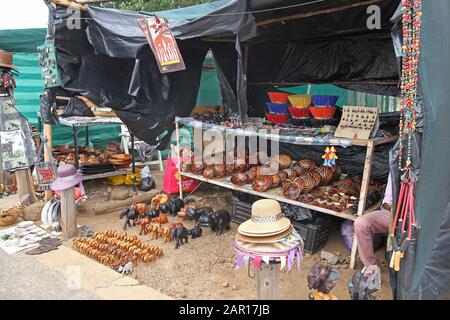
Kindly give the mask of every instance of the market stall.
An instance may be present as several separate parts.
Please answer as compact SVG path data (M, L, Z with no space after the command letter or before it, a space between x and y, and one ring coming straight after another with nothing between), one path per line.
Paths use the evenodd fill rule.
M394 96L400 93L398 59L403 49L401 34L413 29L405 17L402 31L401 17L411 9L419 27L421 12L416 6L422 3L414 1L414 10L410 2L401 2L408 10L399 6L400 1L349 1L341 0L316 2L280 1L236 1L217 1L189 15L183 10L161 14L167 16L185 63L186 70L167 74L160 73L145 36L136 21L142 18L143 14L86 6L79 31L69 30L64 23L56 23L55 44L57 48L58 64L64 76L60 87L69 92L82 93L97 102L113 107L120 118L133 129L137 137L151 144L155 142L161 133L175 127L175 117L188 117L195 103L202 62L208 50L212 51L216 62L224 105L227 113L239 115L244 126L248 116L263 117L266 113L267 92L276 91L276 87L320 83L332 83L345 88L366 92ZM437 153L429 152L420 157L422 148L437 151L448 145L437 131L448 132L443 117L435 116L437 110L446 116L444 80L437 83L432 78L432 74L440 75L437 63L426 60L417 71L417 61L413 58L420 45L407 43L406 48L416 47L405 54L416 71L424 75L427 81L419 91L414 78L410 89L414 100L402 116L410 127L404 128L407 134L402 136L391 154L390 169L384 170L384 179L390 170L394 178L394 194L398 194L400 178L397 162L399 154L407 152L414 171L421 167L421 175L431 173L418 183L416 198L423 196L416 204L421 209L417 220L422 226L417 260L414 254L409 254L409 267L398 274L414 274L415 284L424 288L426 279L433 278L426 266L442 264L442 254L446 249L433 251L445 238L440 232L440 224L449 216L446 212L447 196L444 192L449 172L443 156L433 160ZM446 65L443 53L448 51L443 43L446 29L436 28L430 21L446 26L445 16L449 6L442 1L424 3L423 15L429 17L423 31L429 35L424 54ZM366 137L368 162L378 140ZM51 10L51 17L55 22L66 12L64 7ZM270 122L285 123L287 116L266 116ZM371 5L377 6L381 15L376 19L367 12ZM408 284L404 281L399 295L406 295ZM426 129L431 134L424 136L427 143L422 145L422 134ZM423 108L431 112L432 116L423 118ZM433 190L438 190L442 199L436 201ZM435 219L424 218L430 211ZM368 178L370 170L367 166L364 176ZM417 40L416 34L405 41ZM435 295L433 287L426 294ZM408 73L402 80L413 78ZM351 149L353 141L346 141ZM294 160L304 160L298 155ZM433 186L433 179L440 182ZM369 20L376 23L368 26Z

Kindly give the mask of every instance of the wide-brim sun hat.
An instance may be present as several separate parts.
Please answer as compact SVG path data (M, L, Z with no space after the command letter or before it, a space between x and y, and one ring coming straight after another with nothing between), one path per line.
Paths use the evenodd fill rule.
M83 179L81 173L73 165L69 164L61 165L57 170L57 177L51 185L51 190L56 191L63 191L71 188L81 183Z
M236 235L236 240L243 242L260 244L263 243L274 243L282 241L288 236L292 234L293 229L291 225L288 229L280 233L274 234L276 235L256 237L254 236L248 236L238 232Z
M13 66L13 55L9 52L0 49L0 67L16 69L17 68L14 64Z
M280 204L277 201L269 199L262 199L253 203L252 208L252 218L239 225L238 232L247 236L269 236L286 231L291 225L290 220L283 215Z

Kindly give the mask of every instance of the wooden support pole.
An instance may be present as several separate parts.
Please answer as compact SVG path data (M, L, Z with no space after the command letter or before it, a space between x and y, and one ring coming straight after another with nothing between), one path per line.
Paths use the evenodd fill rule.
M46 162L51 160L52 154L51 155L52 149L52 125L50 124L44 124L44 140L47 140L47 147L44 147L44 161ZM53 196L53 194L51 190L46 190L45 193L45 201L49 201Z
M74 187L69 189L61 192L61 225L64 238L68 239L77 236L78 233L77 228L77 221L76 208L74 196L75 194Z
M33 181L31 177L31 174L30 169L22 169L24 170L19 170L15 171L16 183L17 183L18 193L19 199L21 199L27 196L28 196L28 198L25 204L26 205L31 204L36 202L37 200L34 189Z
M365 162L361 186L357 215L361 216L364 214L370 179L371 174L372 162L375 150L375 146L373 140L369 140L367 147ZM354 237L352 247L350 262L350 268L354 269L356 261L357 249L357 242L356 237Z
M182 180L181 170L181 166L180 143L179 122L176 122L176 136L177 146L176 150L177 154L177 159L179 174L178 173L179 179L179 193L180 199L183 199Z
M256 276L257 282L257 300L278 300L278 272L279 266L275 264L268 265L263 263L258 271Z

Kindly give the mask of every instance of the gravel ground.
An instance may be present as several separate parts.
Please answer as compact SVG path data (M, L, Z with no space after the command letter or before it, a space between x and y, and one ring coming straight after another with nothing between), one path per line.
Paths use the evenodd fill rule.
M132 276L141 282L165 294L178 299L256 299L256 280L249 277L247 269L234 270L235 262L235 255L232 244L239 225L232 223L231 229L218 237L205 227L201 237L196 239L189 239L189 243L175 250L173 242L164 244L162 239L151 240L149 235L139 237L143 240L163 248L164 256L153 263L149 265L140 264ZM280 272L279 281L279 295L281 299L308 299L309 291L307 284L307 277L313 264L320 261L320 251L313 255L305 255L301 264L301 272L296 269ZM216 210L220 208L230 209L230 191L206 185L195 192L198 204L208 204ZM102 231L109 229L121 230L122 222L118 217L117 211L95 216L80 214L77 223L89 226L95 230ZM338 223L335 223L330 233L327 245L324 249L330 252L339 252L343 256L347 257L349 253L341 243ZM349 299L347 281L353 276L353 271L342 265L341 276L332 292L337 295L340 300ZM391 299L391 294L386 267L382 267L382 289L376 293L378 299ZM128 234L138 234L140 227L133 227L127 230ZM187 228L192 228L195 224L190 221L182 221ZM385 250L380 250L376 253L382 258ZM170 222L181 221L177 218L169 217Z

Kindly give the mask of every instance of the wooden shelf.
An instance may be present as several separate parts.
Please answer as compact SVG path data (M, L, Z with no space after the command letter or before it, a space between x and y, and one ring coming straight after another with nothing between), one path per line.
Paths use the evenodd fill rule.
M98 179L115 176L127 174L133 171L132 170L131 168L127 168L127 169L118 170L109 172L96 174L84 175L82 177L84 182L86 180Z
M260 192L253 190L250 184L239 186L235 185L230 182L230 177L227 177L219 179L207 179L200 175L185 172L180 175L209 183L226 188L258 196L275 200L286 203L303 207L312 210L336 216L341 218L353 220L357 218L357 214L353 214L349 211L339 212L335 211L325 208L285 198L280 188L275 188L264 192Z

